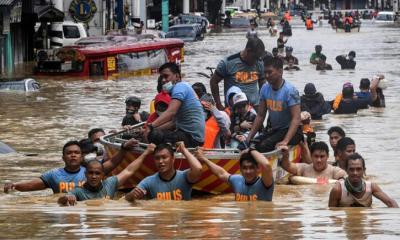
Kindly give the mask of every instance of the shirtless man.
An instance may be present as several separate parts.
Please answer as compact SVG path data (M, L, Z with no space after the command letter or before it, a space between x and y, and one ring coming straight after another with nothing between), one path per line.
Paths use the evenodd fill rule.
M398 208L398 205L396 201L390 198L387 194L383 192L377 184L369 181L365 181L363 177L365 173L365 160L358 154L356 153L351 155L347 158L345 163L345 167L348 177L343 180L338 181L332 189L330 193L329 200L329 207L371 207L372 203L372 196L376 197L388 206L394 208Z
M311 145L311 154L312 164L300 163L293 163L289 161L288 147L281 147L283 153L283 157L281 165L283 169L284 169L293 175L319 179L327 181L329 179L338 179L342 178L346 176L346 172L338 167L332 166L327 163L329 155L329 149L327 144L323 142L316 142Z

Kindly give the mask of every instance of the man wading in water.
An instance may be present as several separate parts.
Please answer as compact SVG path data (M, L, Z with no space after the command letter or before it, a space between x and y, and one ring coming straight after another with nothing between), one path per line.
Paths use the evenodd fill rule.
M149 144L146 149L138 158L133 161L122 171L118 175L109 177L104 179L105 175L104 168L100 162L96 160L92 160L87 163L85 174L87 181L80 187L76 188L69 192L64 196L59 198L58 203L62 205L75 205L76 201L82 201L92 199L106 198L107 199L113 199L115 194L120 186L121 186L139 169L145 158L153 152L155 148L155 144Z
M43 190L50 187L54 193L65 193L72 190L77 187L83 185L86 180L85 174L86 168L81 166L83 159L80 146L77 141L70 141L65 144L63 148L63 156L62 158L65 164L64 168L57 168L46 172L39 177L32 180L14 183L7 183L4 187L4 192L7 193L13 189L24 192L29 191ZM102 163L105 174L107 174L113 170L123 159L127 150L132 148L137 144L137 140L132 139L122 145L120 150L111 160Z
M281 147L283 154L283 158L281 164L282 168L292 174L296 176L300 176L320 179L322 183L323 182L327 182L328 179L338 179L342 178L346 176L346 172L339 167L331 166L327 162L329 155L329 149L327 144L323 142L316 142L311 145L310 153L311 153L312 164L300 163L293 163L289 161L289 155L287 147Z
M176 170L174 165L175 161L174 152L170 144L161 144L156 147L154 151L154 159L155 165L159 172L145 178L129 193L125 197L127 201L133 201L137 199L141 199L147 196L152 199L163 200L190 200L191 198L192 185L198 181L202 172L202 165L189 151L185 146L183 142L177 142L177 151L183 154L189 164L190 168L184 171Z
M372 203L372 196L376 197L384 203L389 207L398 208L398 205L396 201L390 198L387 194L383 192L377 184L369 181L365 181L363 178L366 169L364 159L358 154L356 153L349 156L346 160L345 168L348 175L348 177L343 180L338 181L332 189L330 193L329 202L329 207L371 207Z
M254 200L272 201L272 199L274 188L274 183L272 175L273 173L268 161L263 155L253 148L251 148L243 153L240 158L240 170L241 174L230 174L223 168L217 165L205 157L203 150L199 148L195 154L198 160L206 164L212 173L216 175L220 180L229 184L234 192L236 201L256 201ZM259 175L259 166L261 170L261 178Z
M217 108L222 111L224 108L221 102L218 84L220 81L224 80L224 94L226 97L228 89L229 89L233 86L237 86L246 94L247 98L252 106L258 105L259 97L259 89L262 85L264 80L264 67L262 62L260 59L263 55L265 51L265 47L262 41L258 38L250 38L247 42L245 49L220 61L210 81L210 85L212 94L216 103Z

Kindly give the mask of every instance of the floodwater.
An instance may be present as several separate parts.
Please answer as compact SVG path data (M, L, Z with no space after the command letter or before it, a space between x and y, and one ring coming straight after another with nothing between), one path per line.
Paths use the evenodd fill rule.
M8 195L0 193L0 239L22 238L45 239L49 238L68 239L82 238L86 239L143 238L157 239L168 238L219 238L312 239L391 239L400 238L400 210L388 209L376 198L371 209L327 209L330 186L279 186L275 187L273 203L260 202L236 203L231 195L202 198L187 202L172 202L140 201L132 205L121 199L117 201L80 203L74 207L59 207L56 203L57 196L53 196L50 191L27 193L14 192ZM400 171L399 151L400 147L400 100L398 96L400 89L400 33L398 28L378 27L368 21L364 23L359 33L336 33L326 25L307 32L299 22L293 26L293 36L287 43L294 48L294 55L299 58L301 71L292 73L284 73L285 79L292 82L302 94L305 83L313 82L326 99L332 99L341 89L343 83L350 80L357 89L360 78L370 78L377 73L384 73L389 83L385 91L387 108L363 110L358 115L346 116L329 115L322 121L314 123L318 140L328 140L326 132L329 127L336 125L342 126L348 135L356 141L358 152L366 158L367 173L386 193L400 202L398 175ZM118 128L124 114L124 98L133 94L142 98L142 110L148 110L148 102L155 96L157 75L135 79L103 80L88 80L40 78L42 89L39 93L21 94L0 92L0 139L22 153L30 153L35 156L20 154L0 156L0 187L7 181L27 180L39 176L42 172L63 165L60 159L62 146L67 140L84 138L91 127L103 127L108 130ZM236 31L208 36L204 41L187 44L183 72L190 83L200 81L208 84L207 80L194 72L207 72L206 66L214 66L224 56L238 52L245 46L245 31ZM317 72L307 63L315 44L323 44L323 51L335 70L327 72ZM357 70L340 70L334 59L335 55L344 54L351 50L356 50ZM276 38L269 37L265 29L260 29L260 35L269 50L276 45Z

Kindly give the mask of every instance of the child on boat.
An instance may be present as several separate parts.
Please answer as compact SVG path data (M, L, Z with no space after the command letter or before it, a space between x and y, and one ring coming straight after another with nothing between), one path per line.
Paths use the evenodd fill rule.
M230 130L232 135L231 138L230 147L235 148L243 149L247 148L245 141L250 130L257 115L256 111L250 105L245 94L241 92L234 95L233 98L233 109L231 117L231 125Z

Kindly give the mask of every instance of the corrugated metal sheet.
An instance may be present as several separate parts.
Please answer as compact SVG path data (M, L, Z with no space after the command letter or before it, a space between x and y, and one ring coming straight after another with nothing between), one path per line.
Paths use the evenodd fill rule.
M0 0L0 6L8 6L13 4L14 0Z

